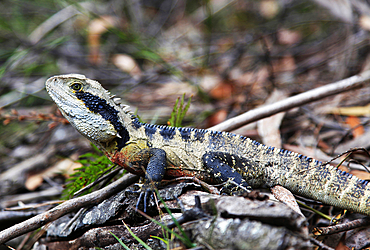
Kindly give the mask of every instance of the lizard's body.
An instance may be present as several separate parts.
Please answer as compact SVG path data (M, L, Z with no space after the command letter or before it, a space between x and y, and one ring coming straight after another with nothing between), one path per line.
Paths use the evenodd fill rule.
M124 105L118 105L112 96L96 81L91 80L81 75L72 74L52 77L47 80L46 87L50 95L61 110L63 114L78 131L99 147L109 158L113 162L124 167L130 172L135 174L144 175L143 167L147 178L159 183L163 177L193 176L210 183L221 183L230 179L245 187L249 185L253 187L282 185L294 193L331 205L365 214L370 216L370 185L367 181L361 180L328 164L324 165L318 161L296 153L263 145L248 138L230 133L188 128L178 128L141 123L127 111Z

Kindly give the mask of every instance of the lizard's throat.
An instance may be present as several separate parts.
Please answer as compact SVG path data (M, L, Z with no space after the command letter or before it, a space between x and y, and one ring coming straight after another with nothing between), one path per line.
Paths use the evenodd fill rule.
M92 112L100 115L103 119L112 124L118 135L116 139L118 150L125 146L126 142L129 141L129 134L123 123L121 121L118 116L119 112L105 100L97 96L87 92L80 91L75 93L76 97L84 103L87 109Z

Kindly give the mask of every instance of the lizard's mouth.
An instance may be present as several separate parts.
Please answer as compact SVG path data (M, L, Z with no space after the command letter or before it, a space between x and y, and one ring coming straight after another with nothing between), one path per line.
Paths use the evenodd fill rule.
M47 88L47 93L48 91L49 95L57 105L60 109L64 109L65 106L71 106L71 103L68 103L65 96L60 94L52 89L51 88Z
M60 93L55 89L59 89L55 86L54 86L56 79L49 79L54 81L49 84L50 85L46 85L46 89L49 95L56 104L61 111L64 117L68 119L72 118L74 113L76 113L72 110L81 109L81 106L76 103L76 97L70 96L70 94L65 92L64 91L65 94Z
M64 100L64 99L63 95L57 93L56 89L59 89L55 86L57 83L57 79L53 77L50 77L46 82L46 89L49 95L52 99L53 101L57 103L62 100Z

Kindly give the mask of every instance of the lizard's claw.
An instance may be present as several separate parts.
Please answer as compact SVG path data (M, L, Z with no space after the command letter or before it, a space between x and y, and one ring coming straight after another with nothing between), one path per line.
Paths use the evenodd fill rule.
M149 202L154 199L154 191L153 189L149 187L150 188L143 188L141 191L137 201L136 206L135 208L138 209L141 202L143 199L143 212L146 213L148 203L147 205L148 200Z
M137 211L139 208L140 204L143 204L143 212L146 213L148 205L150 205L150 201L154 201L154 197L156 185L146 183L146 184L139 185L141 184L135 184L135 186L139 186L140 187L135 190L129 190L128 192L132 194L139 194L135 208Z

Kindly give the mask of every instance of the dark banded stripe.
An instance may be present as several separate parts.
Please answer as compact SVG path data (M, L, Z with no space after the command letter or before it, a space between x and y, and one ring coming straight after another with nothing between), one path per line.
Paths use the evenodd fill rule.
M75 93L76 97L80 100L84 102L85 105L90 111L101 115L103 119L107 120L113 125L117 132L122 138L116 138L119 150L124 146L129 139L129 135L127 130L120 121L118 117L119 112L113 107L105 100L99 97L87 92L80 91Z

